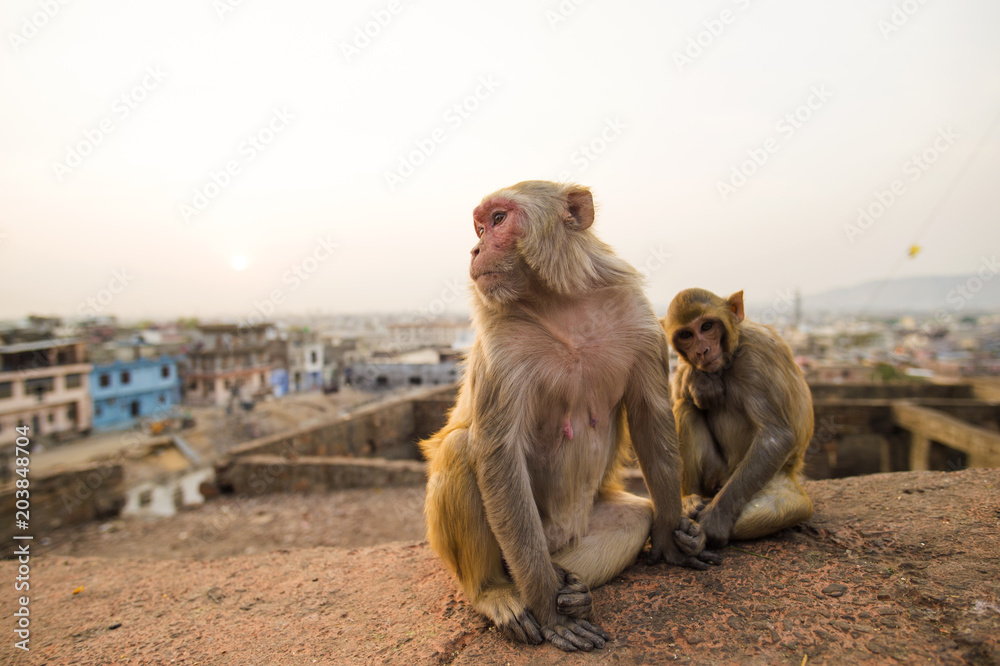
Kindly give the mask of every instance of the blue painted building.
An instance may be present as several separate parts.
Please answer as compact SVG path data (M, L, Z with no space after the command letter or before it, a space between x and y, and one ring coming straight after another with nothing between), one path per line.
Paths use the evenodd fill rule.
M126 361L118 360L107 363L95 364L90 376L90 391L93 402L93 427L97 430L130 427L145 418L163 418L174 407L180 404L180 381L178 370L179 357L163 355L157 358L143 358Z
M276 368L271 371L271 383L273 391L273 395L276 397L281 397L285 395L289 392L289 380L288 371L283 368Z

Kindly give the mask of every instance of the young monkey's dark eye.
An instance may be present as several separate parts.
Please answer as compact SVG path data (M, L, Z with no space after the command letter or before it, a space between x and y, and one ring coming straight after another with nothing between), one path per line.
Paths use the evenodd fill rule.
M702 332L706 332L712 329L713 328L714 322L709 321L702 323L701 330Z
M500 224L506 218L506 213L502 211L499 211L494 213L492 217L494 225Z
M694 336L693 335L691 331L687 330L683 330L678 333L678 338L684 340L689 339Z

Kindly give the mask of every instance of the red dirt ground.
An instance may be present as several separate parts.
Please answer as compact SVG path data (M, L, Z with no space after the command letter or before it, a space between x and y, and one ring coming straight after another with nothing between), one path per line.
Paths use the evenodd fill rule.
M230 508L229 530L247 532L260 543L255 554L231 556L223 550L170 549L170 529L196 532L220 500L144 531L142 523L125 523L112 530L53 534L47 549L40 545L30 563L30 654L14 649L17 561L0 563L0 614L6 627L0 634L0 662L32 664L313 664L450 663L461 664L720 663L787 664L1000 663L1000 470L968 470L954 473L912 472L807 483L817 514L800 527L724 550L724 565L704 572L639 563L594 593L594 621L615 637L604 649L587 654L565 654L551 646L523 646L508 642L472 611L425 543L395 543L351 549L329 546L375 516L359 509L333 521L321 506L346 506L323 496L274 498L276 508ZM308 532L315 538L289 543L267 538L253 517L272 514L269 534ZM134 556L136 542L158 542L160 559ZM420 516L413 497L385 492L372 497L409 503L405 510ZM298 502L308 503L306 527L301 524ZM229 531L215 532L223 543Z

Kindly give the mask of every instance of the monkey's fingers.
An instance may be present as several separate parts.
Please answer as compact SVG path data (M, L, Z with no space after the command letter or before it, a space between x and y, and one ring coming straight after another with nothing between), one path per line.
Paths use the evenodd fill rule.
M704 547L704 539L699 540L680 530L675 530L674 535L676 544L682 553L688 556L696 556Z
M700 526L695 522L686 517L682 516L679 525L679 529L674 531L674 538L675 542L681 551L686 555L693 556L698 554L704 549L706 542L706 537Z
M589 615L592 609L592 596L589 592L576 592L572 593L560 592L557 598L557 608L560 613L576 618L585 617Z
M584 620L579 620L578 622L579 626L590 632L599 636L606 641L611 641L611 636L605 630ZM603 648L603 644L597 646Z
M564 651L589 651L595 648L603 648L605 644L605 638L592 630L597 628L582 620L567 626L558 626L553 630L548 628L544 629L546 639ZM601 629L601 634L605 633Z
M681 564L684 566L700 570L707 570L710 566L708 562L702 561L697 555L692 557L686 557Z
M718 554L714 552L705 550L697 555L698 559L713 565L720 565L722 562L722 557Z
M540 627L534 617L529 611L525 611L516 617L508 621L498 625L498 627L504 635L513 640L524 643L531 644L540 644L544 639Z

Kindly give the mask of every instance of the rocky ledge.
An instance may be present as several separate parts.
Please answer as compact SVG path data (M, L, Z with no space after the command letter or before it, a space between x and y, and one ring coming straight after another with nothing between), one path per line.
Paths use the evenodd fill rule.
M0 564L6 591L0 598L6 628L0 652L3 663L190 663L229 664L454 663L458 664L621 663L859 663L1000 663L1000 469L975 469L951 473L908 472L807 483L817 511L808 523L765 539L739 543L724 550L724 565L704 572L638 563L595 593L595 621L615 637L604 649L587 654L566 654L551 646L520 646L507 641L471 610L425 543L396 544L360 549L310 548L213 560L131 560L43 555L30 559L30 592L15 592L19 563L11 559ZM21 594L29 594L30 653L17 649L15 629Z

